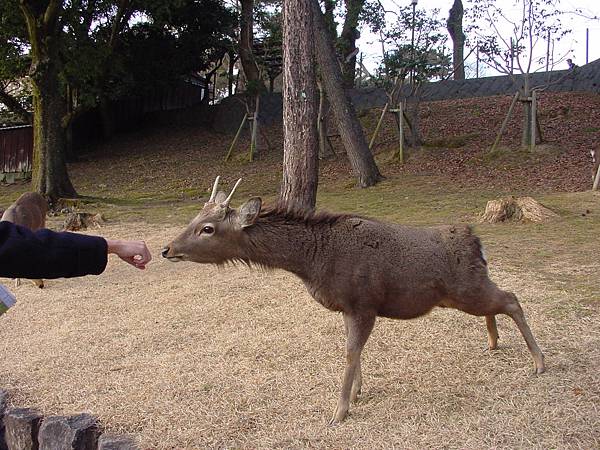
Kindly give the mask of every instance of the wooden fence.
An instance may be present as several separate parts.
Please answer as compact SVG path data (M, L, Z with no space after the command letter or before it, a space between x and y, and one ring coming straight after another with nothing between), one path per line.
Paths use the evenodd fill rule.
M21 178L26 176L32 171L33 143L32 127L28 125L5 128L0 128L0 181L13 182L15 178Z

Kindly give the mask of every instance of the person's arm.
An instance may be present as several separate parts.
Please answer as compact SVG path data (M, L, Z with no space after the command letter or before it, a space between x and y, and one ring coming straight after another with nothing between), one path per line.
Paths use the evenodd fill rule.
M0 222L0 276L14 278L44 278L48 279L64 277L74 277L102 273L106 266L108 253L115 253L122 259L138 268L143 269L151 257L144 243L140 241L124 241L106 240L101 237L65 232L57 233L46 229L33 232L26 228L15 225L9 222Z

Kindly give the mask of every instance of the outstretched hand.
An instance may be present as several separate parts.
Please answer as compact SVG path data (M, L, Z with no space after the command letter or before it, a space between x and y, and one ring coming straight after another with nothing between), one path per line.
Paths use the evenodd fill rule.
M113 240L107 239L108 249L108 254L112 253L115 254L124 261L139 269L143 270L152 258L149 250L144 241L135 241Z

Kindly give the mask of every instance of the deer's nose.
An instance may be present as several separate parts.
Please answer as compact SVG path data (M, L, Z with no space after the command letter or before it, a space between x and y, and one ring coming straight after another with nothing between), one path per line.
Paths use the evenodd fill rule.
M166 247L164 247L161 252L162 257L167 258L169 257L167 255L170 249L168 246Z

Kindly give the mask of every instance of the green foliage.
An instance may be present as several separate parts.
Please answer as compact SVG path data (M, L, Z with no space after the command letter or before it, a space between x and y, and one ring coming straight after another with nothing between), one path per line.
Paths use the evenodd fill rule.
M236 14L219 0L149 0L142 2L131 0L81 0L64 2L60 18L62 29L59 36L61 89L66 92L68 88L72 95L74 107L85 110L96 105L100 99L112 99L149 92L166 86L191 73L205 70L212 62L221 58L232 45L237 19ZM0 0L0 87L24 77L30 64L28 36L22 13L17 2L10 0Z

